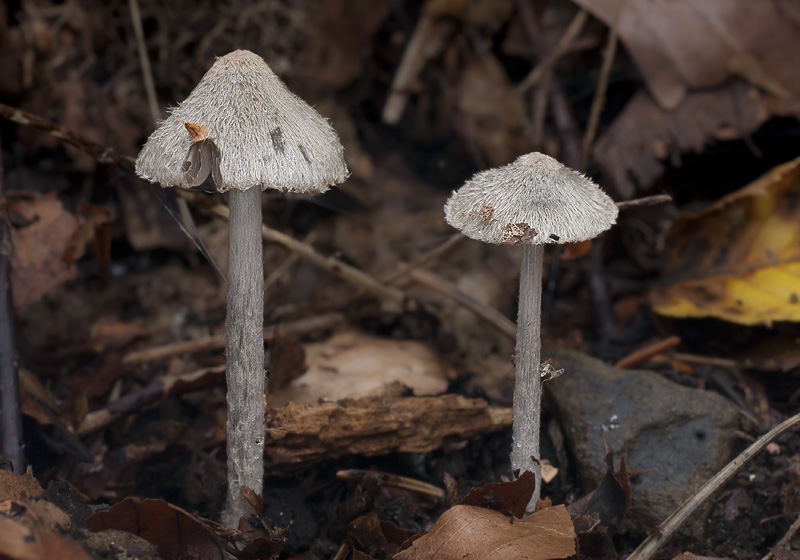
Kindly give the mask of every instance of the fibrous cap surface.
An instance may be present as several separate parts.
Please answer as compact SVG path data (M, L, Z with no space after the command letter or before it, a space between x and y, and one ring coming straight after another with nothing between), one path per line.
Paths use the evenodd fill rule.
M341 183L347 178L348 173L338 135L327 120L290 90L272 71L262 58L250 51L238 50L218 59L185 101L180 104L149 138L136 160L136 172L140 177L162 185L188 188L199 185L210 175L220 193L233 188L244 190L254 187L279 189L286 192L317 193L326 191L330 185ZM208 127L207 139L194 142L184 123Z
M469 237L489 243L529 243L533 244L577 242L593 238L611 227L616 221L618 210L611 198L589 179L547 155L535 152L521 156L510 164L478 173L452 194L445 205L446 221Z

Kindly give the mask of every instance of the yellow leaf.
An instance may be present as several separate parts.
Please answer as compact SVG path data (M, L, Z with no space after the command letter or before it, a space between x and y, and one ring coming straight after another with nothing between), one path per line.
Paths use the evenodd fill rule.
M800 322L800 157L779 166L745 187L721 199L702 212L683 215L676 220L669 233L670 255L662 281L650 294L650 301L656 313L674 317L714 317L737 323L751 325L759 324L770 325L775 321Z

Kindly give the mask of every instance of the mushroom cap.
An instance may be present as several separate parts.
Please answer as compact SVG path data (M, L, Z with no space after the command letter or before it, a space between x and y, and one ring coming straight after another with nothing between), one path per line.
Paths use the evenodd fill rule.
M444 207L446 222L471 238L490 243L526 243L535 244L577 242L593 238L611 227L616 221L618 210L612 199L587 177L565 166L550 156L535 152L518 157L512 164L477 173L449 198Z
M136 160L136 172L140 177L162 185L189 188L201 184L210 173L217 189L221 192L234 188L244 191L252 187L273 188L286 192L319 193L326 191L330 185L341 183L347 178L348 172L338 135L327 120L287 88L260 56L245 50L237 50L217 60L184 102L180 103L150 136ZM201 138L190 133L189 124L207 127L207 138Z

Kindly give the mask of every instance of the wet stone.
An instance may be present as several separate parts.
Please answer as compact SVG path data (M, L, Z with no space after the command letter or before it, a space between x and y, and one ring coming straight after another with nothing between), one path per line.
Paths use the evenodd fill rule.
M626 455L627 472L657 469L631 478L632 506L624 524L631 534L644 535L651 531L681 504L690 495L732 459L736 440L734 432L739 426L739 412L735 406L718 394L684 387L647 370L620 370L578 352L553 348L548 354L553 356L556 367L565 369L563 376L545 385L545 389L554 402L580 478L586 492L596 489L606 471L604 437L615 453L616 467L621 456ZM693 517L697 521L689 527L698 539L708 512L703 511Z

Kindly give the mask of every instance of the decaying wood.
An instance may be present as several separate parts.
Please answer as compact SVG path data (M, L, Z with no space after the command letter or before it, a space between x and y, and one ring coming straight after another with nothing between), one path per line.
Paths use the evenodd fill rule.
M512 422L512 409L489 406L484 399L468 399L459 395L448 394L436 397L363 397L314 405L299 403L290 403L280 408L267 410L266 467L268 471L279 472L350 455L376 456L392 452L423 453L438 449L445 441L467 438L508 428Z

